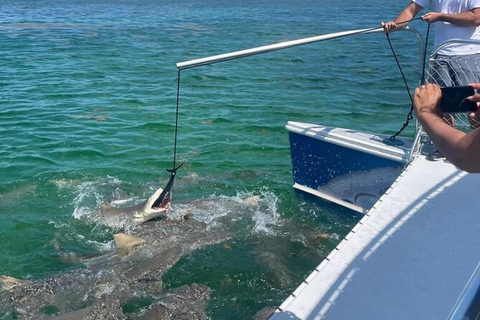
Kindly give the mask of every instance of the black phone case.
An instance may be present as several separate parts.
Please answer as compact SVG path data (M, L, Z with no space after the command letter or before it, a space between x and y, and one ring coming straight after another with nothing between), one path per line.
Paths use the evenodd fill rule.
M470 86L459 86L457 87L445 87L441 88L442 93L442 97L440 103L440 108L443 113L458 113L476 111L477 107L476 101L475 103L464 99L475 94L474 88Z

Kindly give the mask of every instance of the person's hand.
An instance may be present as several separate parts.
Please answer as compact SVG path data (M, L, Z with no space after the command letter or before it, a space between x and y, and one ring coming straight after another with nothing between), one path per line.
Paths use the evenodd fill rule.
M390 32L399 30L398 29L398 25L393 21L390 21L386 22L382 22L381 24L383 28L384 31L385 29L385 32Z
M381 26L382 26L385 32L392 32L397 30L398 29L398 25L393 21L388 21L390 22L381 22Z
M440 19L442 14L438 12L428 12L421 17L422 21L425 21L429 23L434 23L441 20Z
M468 119L471 127L474 129L480 127L480 109L478 109L480 106L480 94L476 94L467 98L467 100L472 101L477 103L477 110L473 112L472 112L468 115ZM480 89L480 83L472 83L468 85L472 86L475 89Z
M417 116L417 118L421 118L424 115L428 114L432 114L442 118L443 116L440 110L440 102L442 95L440 87L434 84L429 83L419 87L415 89L414 98L414 105Z

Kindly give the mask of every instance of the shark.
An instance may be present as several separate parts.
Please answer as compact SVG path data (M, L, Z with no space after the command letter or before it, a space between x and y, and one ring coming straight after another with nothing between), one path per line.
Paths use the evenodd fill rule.
M139 224L155 219L166 216L170 210L171 192L167 192L162 188L158 188L147 200L142 203L133 206L125 207L115 207L108 203L103 203L100 209L101 215L105 218L112 218L121 215L125 215L136 223Z
M121 215L125 215L133 220L136 224L141 224L151 220L166 217L171 208L171 202L172 194L176 172L183 164L183 163L178 166L171 169L166 170L171 173L170 178L165 188L158 188L145 202L129 207L114 207L110 204L106 203L102 204L100 211L103 217L107 219Z
M15 279L10 275L0 276L0 318L69 320L123 319L128 320L179 319L208 319L206 307L209 302L211 289L205 284L190 284L177 288L170 288L163 283L166 274L182 258L200 249L216 245L216 250L233 250L230 243L251 234L257 223L256 216L271 209L271 199L268 192L266 197L257 196L217 197L198 199L173 205L169 216L165 219L154 219L131 228L125 228L112 236L115 244L107 250L77 255L62 245L64 238L70 243L70 237L60 236L71 232L60 228L52 244L60 260L66 251L73 266L62 271L48 274L39 279ZM283 219L275 225L276 234L256 233L247 245L252 245L256 263L262 266L261 273L268 273L268 283L286 290L295 283L296 275L284 257L300 243L304 243L306 248L314 248L315 256L323 251L321 243L333 238L322 230L310 230ZM160 196L163 191L149 201L152 205L158 200L160 204L170 195ZM255 319L266 319L269 314L268 310L261 315L257 315ZM140 308L135 306L140 302L146 304ZM183 215L184 211L191 215Z
M116 249L106 252L101 255L80 259L75 264L80 268L70 268L64 271L48 275L44 278L23 280L0 275L0 319L21 319L82 320L111 319L137 320L160 319L207 319L206 306L210 296L210 288L202 284L193 284L173 289L166 289L163 285L163 276L169 270L184 256L204 247L221 243L230 239L232 235L222 228L209 228L208 224L192 218L187 220L173 220L167 219L153 220L140 225L128 234L114 234ZM137 310L132 313L124 313L123 306L136 302L140 298L145 298L147 305L141 310Z

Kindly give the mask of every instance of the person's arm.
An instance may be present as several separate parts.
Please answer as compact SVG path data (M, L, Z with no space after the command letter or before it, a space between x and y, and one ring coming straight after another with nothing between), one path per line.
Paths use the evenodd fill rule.
M441 113L439 103L442 95L440 88L436 85L428 84L425 86L420 87L415 90L414 103L417 118L438 150L453 164L457 167L468 172L480 172L480 129L475 129L467 134L452 127L443 120L443 114ZM473 101L480 101L480 95L476 95L468 98ZM480 84L471 84L476 88L480 88Z
M406 22L404 21L409 21L413 19L423 8L423 7L418 4L414 2L411 2L397 17L394 21L384 22L380 23L386 32L392 32L403 28L408 25L408 22L404 23Z
M434 23L440 21L447 22L452 24L461 26L466 27L475 27L480 25L480 8L476 8L472 10L467 12L457 14L453 14L434 12L429 12L422 16L422 20L430 23Z

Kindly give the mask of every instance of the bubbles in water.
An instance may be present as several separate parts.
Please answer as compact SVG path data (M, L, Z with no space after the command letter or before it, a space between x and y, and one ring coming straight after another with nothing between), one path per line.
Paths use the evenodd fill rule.
M213 195L197 200L193 200L189 203L179 204L172 203L172 215L177 218L186 214L190 214L192 218L207 224L209 228L222 227L229 227L240 234L245 233L262 234L274 234L275 227L281 225L281 220L278 211L278 198L273 192L263 188L260 192L249 192L245 191L239 192L234 196L218 195ZM245 230L238 230L241 228L245 228Z
M278 211L278 197L272 192L264 190L261 194L259 205L252 219L256 223L253 229L254 233L265 233L270 235L275 233L274 232L273 226L278 226L281 222Z
M100 204L102 200L100 195L97 191L95 182L86 182L79 185L76 189L78 190L78 194L73 201L75 208L72 216L76 219L80 219L85 216L89 215L93 212L92 205L96 206Z

